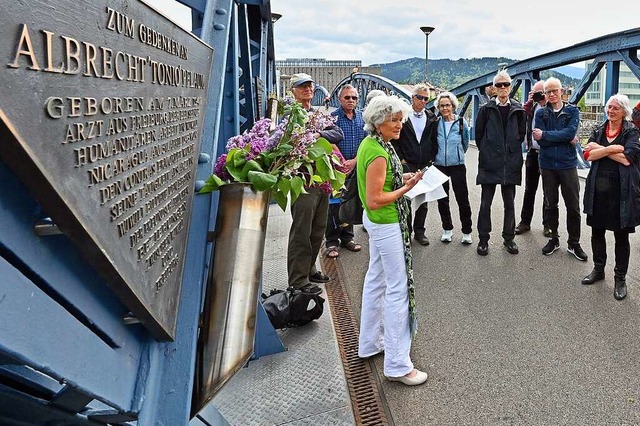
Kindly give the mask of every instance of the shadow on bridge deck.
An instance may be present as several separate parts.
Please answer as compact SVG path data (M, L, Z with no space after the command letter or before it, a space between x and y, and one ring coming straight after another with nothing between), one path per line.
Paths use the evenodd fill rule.
M592 286L582 286L579 280L592 269L591 259L582 263L566 252L565 212L560 204L560 250L548 258L540 252L547 239L542 235L541 212L542 193L540 187L531 232L516 237L521 254L511 255L501 246L502 203L498 190L493 205L493 230L488 257L476 255L477 232L472 246L461 245L456 201L451 202L454 225L454 242L447 244L439 242L441 228L436 203L431 203L426 223L430 246L413 245L420 329L411 349L414 365L430 373L427 384L413 388L383 380L381 355L368 362L379 377L379 389L388 409L389 423L399 425L640 424L640 352L638 304L640 300L638 236L631 236L632 254L628 278L629 296L622 303L613 299L613 239L608 235L609 260L606 281ZM349 425L354 424L328 308L322 319L314 324L282 333L288 351L253 361L232 380L213 402L231 424ZM272 210L265 263L265 288L282 287L286 276L286 242L290 217L277 210ZM365 246L361 253L342 252L335 265L346 286L355 316L359 317L362 284L367 265L367 234L356 226L356 239ZM471 148L467 154L468 182L475 226L480 198L479 187L475 185L477 151ZM581 244L590 256L590 230L583 218ZM524 188L519 187L516 200L517 221Z

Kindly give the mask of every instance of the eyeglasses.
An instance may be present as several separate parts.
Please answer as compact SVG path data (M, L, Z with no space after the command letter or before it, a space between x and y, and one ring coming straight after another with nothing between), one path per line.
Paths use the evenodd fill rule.
M499 82L494 84L494 86L497 88L505 88L510 86L512 84L509 82Z
M439 103L438 108L448 108L452 107L452 104L440 104Z
M558 88L554 88L556 89L550 89L545 91L545 93L546 95L555 94L559 92L561 90Z
M346 95L342 97L346 100L357 100L358 98L358 96L352 96Z
M418 95L420 94L415 94L414 97L421 101L426 101L428 100L428 96Z

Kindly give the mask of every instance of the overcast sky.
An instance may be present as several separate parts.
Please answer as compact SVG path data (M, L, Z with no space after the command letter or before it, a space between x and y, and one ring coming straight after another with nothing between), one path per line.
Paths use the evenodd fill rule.
M633 2L611 3L597 3L596 8L581 1L536 0L520 2L461 0L271 0L271 11L284 15L275 25L275 47L277 59L300 57L361 60L363 65L392 62L413 57L425 57L425 36L418 27L431 26L436 28L429 38L429 59L451 59L500 56L520 60L562 48L601 36L638 27L640 6L632 6ZM171 7L173 0L146 0L151 4L169 11L179 8ZM175 12L174 17L178 20L185 19L184 12Z

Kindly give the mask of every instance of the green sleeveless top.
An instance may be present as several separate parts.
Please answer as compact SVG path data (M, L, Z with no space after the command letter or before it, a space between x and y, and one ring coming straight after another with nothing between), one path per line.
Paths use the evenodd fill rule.
M385 158L387 166L385 181L383 187L383 192L389 192L393 191L393 173L390 160L389 155L380 145L376 139L368 135L360 144L357 154L357 176L358 190L360 198L363 202L367 217L374 223L382 224L399 223L398 212L396 203L392 203L378 209L372 210L367 206L366 199L366 175L368 166L379 157Z

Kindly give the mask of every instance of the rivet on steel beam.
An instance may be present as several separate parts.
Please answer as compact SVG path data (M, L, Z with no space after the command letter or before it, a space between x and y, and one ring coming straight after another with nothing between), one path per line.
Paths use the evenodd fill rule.
M219 23L215 23L213 27L215 30L219 30L220 31L225 29L225 25Z
M139 319L136 317L130 312L123 317L123 323L126 325L131 325L140 323Z
M218 8L220 9L216 9L215 13L219 15L225 15L227 14L227 10L222 8Z
M234 121L234 118L230 116L226 116L225 119L226 121L230 123Z
M53 221L51 218L43 218L38 221L34 226L34 231L37 236L62 235L63 233L59 228Z
M201 164L209 163L211 159L211 156L207 153L200 153L198 159L198 163Z

